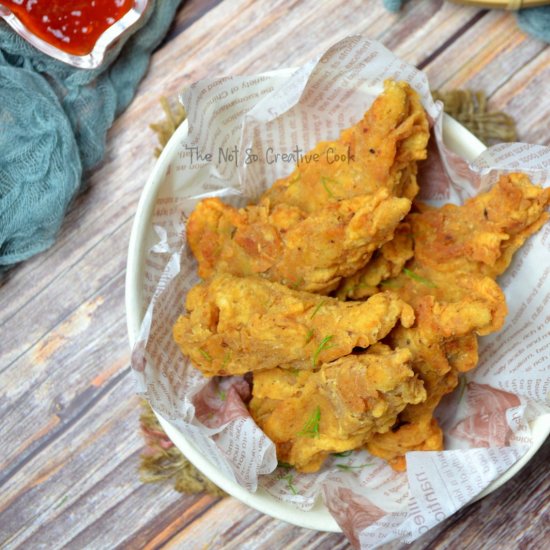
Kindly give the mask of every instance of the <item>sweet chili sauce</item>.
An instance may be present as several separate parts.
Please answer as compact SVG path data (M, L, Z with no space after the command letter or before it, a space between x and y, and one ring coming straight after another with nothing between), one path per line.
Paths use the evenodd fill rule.
M133 5L134 0L0 0L0 4L5 5L27 28L31 32L45 41L69 54L78 55L86 55L92 51L99 37L104 31L127 13Z

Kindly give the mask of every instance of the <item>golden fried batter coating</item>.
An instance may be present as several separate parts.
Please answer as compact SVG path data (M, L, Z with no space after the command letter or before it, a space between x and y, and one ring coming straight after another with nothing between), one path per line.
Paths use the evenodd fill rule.
M205 279L217 272L225 272L240 276L260 275L271 281L279 282L293 288L319 293L327 293L335 288L342 277L352 274L362 267L378 247L392 238L395 227L411 208L409 199L391 197L386 189L372 195L360 196L329 204L318 213L307 215L295 207L280 205L271 210L264 206L252 206L238 210L223 203L218 199L207 199L198 204L188 223L188 241L199 262L199 275Z
M366 449L373 455L386 460L396 471L404 471L406 468L405 454L410 451L439 451L443 450L443 433L436 420L429 414L419 419L399 425L398 436L391 430L383 434L375 434L373 438L366 444Z
M414 326L408 328L396 327L387 338L391 345L405 347L411 351L413 358L412 367L424 383L429 398L420 404L407 407L399 417L398 428L382 436L375 435L366 447L371 453L387 460L395 469L404 469L405 465L403 454L408 450L442 450L443 441L441 431L432 416L443 395L452 392L458 383L457 372L463 372L472 368L477 364L477 334L486 334L502 328L507 310L504 296L499 286L489 277L451 279L431 272L434 288L403 275L396 279L404 285L399 289L393 289L414 307L416 318ZM418 267L412 274L421 272Z
M308 155L318 154L318 162L302 163L287 177L277 181L263 196L261 202L267 200L272 206L283 204L295 206L308 213L316 212L330 202L375 193L381 189L387 189L391 195L413 199L419 190L416 181L416 161L426 159L429 134L428 121L417 92L407 83L388 80L384 84L384 91L376 99L361 121L352 127L342 131L338 140L319 143ZM333 162L337 156L350 158L350 162Z
M410 365L411 353L405 349L392 350L386 346L376 344L363 354L346 356L330 363L323 363L318 371L290 371L277 368L254 373L253 396L249 406L251 414L260 427L276 445L278 458L303 472L317 471L329 454L355 449L364 444L376 432L383 433L393 425L399 412L408 404L421 402L426 396L422 383L415 377Z
M322 363L350 354L355 347L365 348L385 337L398 321L407 326L414 322L413 310L392 292L380 293L365 302L342 302L336 299L293 290L279 284L253 277L241 278L221 273L208 281L194 287L188 294L186 303L188 314L179 318L174 327L174 338L184 354L207 376L238 374L277 367L297 369L311 369Z
M513 254L525 241L531 235L540 229L550 216L545 210L550 203L550 188L543 189L532 184L525 174L509 174L501 177L491 190L467 200L462 207L449 204L437 209L419 205L424 212L417 214L411 214L408 219L411 225L415 243L415 259L427 269L438 272L453 273L459 272L485 275L495 278L506 270L512 259Z
M427 401L409 406L400 414L395 429L382 435L376 434L366 446L370 452L389 461L397 469L405 469L404 453L411 450L440 450L444 447L441 431L433 417L433 413L441 398L456 387L459 373L473 369L477 363L477 336L491 333L502 328L507 311L504 294L494 279L508 267L514 253L528 237L539 229L549 217L544 208L550 203L550 190L532 185L527 177L520 173L502 177L491 190L469 200L462 206L447 205L438 209L421 206L422 213L410 214L407 219L411 226L414 242L414 259L402 274L388 282L393 290L415 310L416 322L411 328L396 327L387 339L392 345L406 347L413 353L412 367L424 382L428 395Z
M385 90L358 124L343 131L339 140L320 143L312 152L320 156L317 162L299 164L293 174L279 181L263 195L258 204L239 209L226 205L218 199L206 199L199 203L189 219L187 227L187 240L199 264L199 275L206 279L219 271L241 276L258 275L290 287L317 293L326 294L335 289L342 278L350 276L366 264L377 249L392 238L395 227L410 210L412 198L417 194L416 161L426 158L426 148L429 135L428 122L417 93L408 84L387 81ZM334 156L345 152L351 156L349 162L334 162Z

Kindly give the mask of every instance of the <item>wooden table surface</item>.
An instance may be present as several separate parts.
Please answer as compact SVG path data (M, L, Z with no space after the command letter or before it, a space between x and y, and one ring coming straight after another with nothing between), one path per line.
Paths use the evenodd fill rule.
M153 56L151 66L132 104L109 131L104 162L90 175L86 191L72 205L55 246L10 271L3 280L0 293L0 548L204 548L335 549L349 547L343 535L310 531L272 519L231 498L180 495L167 484L141 484L136 472L143 443L138 427L139 404L131 379L124 301L125 264L130 230L140 193L155 161L151 153L157 141L147 125L163 117L158 101L160 95L172 96L197 79L218 75L252 73L301 64L346 35L360 33L379 40L403 58L425 70L433 88L448 89L467 87L486 91L492 108L504 110L516 119L521 141L550 145L550 47L521 33L511 13L467 8L439 0L411 0L400 14L385 12L381 1L294 1L210 0L184 2L166 39ZM410 548L549 548L549 479L547 466L550 448L547 443L522 472L495 493L464 509L422 537Z

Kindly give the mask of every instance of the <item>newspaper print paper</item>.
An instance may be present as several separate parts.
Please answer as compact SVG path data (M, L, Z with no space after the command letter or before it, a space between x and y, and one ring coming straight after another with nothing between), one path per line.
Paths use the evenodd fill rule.
M236 206L255 199L276 179L290 174L296 162L274 162L267 152L304 154L320 140L337 138L340 130L358 121L381 90L385 79L407 80L420 94L433 126L436 142L431 147L431 161L421 168L422 196L437 203L459 202L494 183L502 172L526 171L537 184L550 185L550 148L523 144L498 145L485 151L471 164L455 155L442 142L442 105L432 101L425 75L399 59L380 44L357 35L340 41L318 58L298 69L247 77L230 77L200 81L180 95L188 114L188 132L181 141L160 188L153 216L152 246L148 250L144 276L145 318L131 359L140 393L226 476L254 492L259 484L272 495L307 511L320 496L355 547L372 548L395 539L408 543L476 497L485 487L521 458L533 442L527 422L548 411L550 338L550 266L550 223L527 242L501 280L509 305L508 321L502 332L480 339L480 365L464 379L461 390L446 399L437 412L446 434L446 452L408 453L406 473L397 473L380 460L363 451L344 457L331 457L320 473L307 475L278 467L274 447L249 417L241 400L250 390L241 377L208 380L186 362L172 340L172 325L184 309L185 294L198 280L195 261L185 243L185 221L197 202L207 196L218 196Z

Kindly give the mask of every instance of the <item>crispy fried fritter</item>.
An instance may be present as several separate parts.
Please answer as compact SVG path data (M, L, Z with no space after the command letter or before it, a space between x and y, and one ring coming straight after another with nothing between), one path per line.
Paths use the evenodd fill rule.
M521 246L528 236L537 231L547 220L549 216L545 209L550 200L550 189L545 190L532 185L524 174L512 174L504 177L488 192L469 200L461 207L449 204L439 208L418 204L422 212L409 214L396 230L393 239L382 246L365 267L350 277L343 278L336 295L341 299L360 299L378 292L378 286L388 279L397 276L402 270L408 260L414 256L417 264L425 271L439 273L477 273L495 278L507 268L515 251ZM444 299L446 291L439 295Z
M384 84L384 90L357 124L342 131L338 140L319 143L308 155L318 154L318 162L300 163L289 176L278 181L262 196L262 201L268 200L271 206L282 204L295 206L308 213L314 213L331 202L363 195L371 195L382 189L387 189L391 195L413 199L419 190L416 181L416 161L426 159L429 134L428 121L419 96L407 83L388 80ZM343 157L350 161L334 161Z
M241 278L221 273L209 281L195 286L188 294L186 303L188 314L179 318L174 327L174 338L184 354L207 376L238 374L277 367L297 369L311 369L322 363L350 354L355 347L365 348L385 337L398 321L409 327L414 321L413 310L392 292L380 293L365 302L342 302L335 299L292 290L282 285L253 277Z
M503 326L507 311L504 294L498 284L490 277L459 273L441 273L425 268L415 260L409 263L405 271L385 285L413 307L417 316L415 327L422 327L425 332L421 340L425 342L428 334L438 339L463 336L471 332L481 335L485 335L494 332Z
M437 422L431 414L426 414L419 419L409 422L398 422L398 433L397 437L393 431L389 431L382 434L375 434L373 438L367 443L366 449L373 455L386 460L396 471L404 471L406 467L405 453L412 451L439 451L443 450L443 433Z
M271 210L264 206L252 206L238 210L224 204L218 199L207 199L198 204L188 223L188 241L199 262L199 275L205 279L218 271L241 276L258 275L293 288L319 293L327 293L336 287L342 277L352 274L362 267L378 247L392 238L395 227L411 208L409 199L390 197L386 189L372 195L360 196L329 204L318 213L307 215L296 207L280 205Z
M396 327L386 339L393 346L404 346L412 352L414 370L424 382L428 397L422 404L408 406L399 417L399 421L396 429L382 436L377 434L368 443L367 448L373 454L387 460L395 469L405 469L404 451L413 450L442 450L443 441L441 431L433 417L434 411L443 396L453 391L458 382L457 373L472 369L477 363L477 334L486 334L502 328L507 310L503 293L495 281L488 277L471 278L467 276L457 277L458 281L432 272L433 280L417 281L403 274L394 281L404 284L400 289L393 289L414 307L416 318L414 326L404 329ZM427 281L438 286L428 286ZM410 272L416 274L420 269Z
M415 260L427 269L440 273L454 273L458 272L485 275L495 278L506 270L512 259L513 254L518 250L528 237L540 229L550 216L545 210L550 203L550 188L544 189L532 184L525 174L509 174L501 177L491 190L467 200L463 206L449 204L439 208L431 208L424 205L419 205L424 212L417 214L411 214L408 219L411 225L415 243Z
M425 390L410 367L411 353L405 349L392 350L386 346L376 344L363 354L347 356L332 362L322 364L319 370L293 372L277 368L254 373L253 396L249 406L251 414L260 427L276 445L279 460L289 463L302 472L316 472L330 453L344 452L360 447L376 432L383 433L393 425L398 414L408 403L418 403L426 398Z
M544 208L550 203L550 190L532 185L527 177L519 173L502 177L491 190L469 200L462 206L447 205L438 209L421 206L422 212L409 215L407 219L411 225L414 242L414 258L404 273L389 281L393 290L415 310L416 321L414 327L397 327L387 338L392 345L407 347L413 354L412 367L424 382L429 398L420 404L408 406L400 415L395 429L383 435L375 435L366 447L370 452L389 461L397 469L405 469L404 453L411 450L442 450L442 433L432 415L442 397L456 388L459 373L473 369L477 363L477 335L485 335L500 329L504 322L507 311L504 295L494 279L508 267L514 253L530 235L537 231L549 217Z
M189 219L187 227L187 240L199 264L199 275L205 279L221 271L241 276L258 275L290 287L317 293L326 294L335 289L342 278L350 276L366 264L377 249L392 238L395 227L410 210L411 200L416 194L416 161L426 157L426 147L429 135L427 119L416 92L404 83L386 82L385 90L358 124L342 132L338 141L320 143L313 151L320 156L317 162L299 164L291 176L277 182L263 196L258 204L239 209L226 205L218 199L206 199L199 203ZM351 154L350 162L332 161L345 151Z

